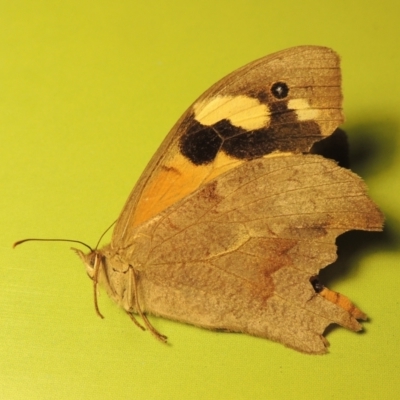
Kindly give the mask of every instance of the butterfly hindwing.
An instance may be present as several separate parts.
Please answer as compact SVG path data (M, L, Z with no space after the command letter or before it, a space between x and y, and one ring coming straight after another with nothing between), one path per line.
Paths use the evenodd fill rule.
M382 214L366 195L365 186L359 177L348 170L338 167L336 163L316 155L290 155L250 161L208 183L191 195L165 210L148 223L141 226L136 233L145 252L137 251L131 254L133 265L140 266L142 303L146 312L209 328L243 332L280 341L301 351L312 353L324 353L326 344L321 334L330 323L337 323L351 330L360 330L361 326L354 317L338 305L316 294L309 277L317 275L320 269L336 260L336 236L351 229L380 230Z

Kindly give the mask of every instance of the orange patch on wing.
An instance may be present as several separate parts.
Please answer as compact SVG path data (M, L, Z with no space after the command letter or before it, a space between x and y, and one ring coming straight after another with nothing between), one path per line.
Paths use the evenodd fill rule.
M196 190L201 186L225 172L239 165L245 161L234 159L221 152L220 152L212 164L198 166L193 164L179 153L164 165L160 165L152 174L139 199L133 220L133 226L137 226L143 223Z
M153 172L149 181L144 188L137 205L133 221L133 226L137 226L155 216L165 209L188 195L199 187L209 172L212 166L195 166L180 154L178 154L166 165L161 165Z
M233 168L235 168L244 162L246 161L244 160L235 159L229 156L222 152L220 152L216 158L212 166L212 169L209 174L206 178L204 182L204 183L208 182L213 179L225 172Z
M319 294L326 299L340 307L351 314L351 316L357 319L366 320L367 316L359 309L345 296L337 292L331 290L325 287Z

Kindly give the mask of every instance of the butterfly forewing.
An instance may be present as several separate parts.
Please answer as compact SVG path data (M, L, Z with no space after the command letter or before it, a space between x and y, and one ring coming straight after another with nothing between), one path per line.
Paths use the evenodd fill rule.
M128 245L132 232L135 228L221 174L249 160L284 153L308 152L312 144L331 134L343 120L342 110L341 79L338 55L329 48L314 46L301 46L273 54L255 61L237 70L219 81L195 101L173 128L145 170L141 178L130 195L114 230L113 243L122 241Z

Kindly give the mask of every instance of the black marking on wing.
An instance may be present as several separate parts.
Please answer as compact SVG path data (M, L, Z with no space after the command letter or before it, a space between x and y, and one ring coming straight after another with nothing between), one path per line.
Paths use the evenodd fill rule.
M313 121L299 121L295 111L288 109L287 101L277 101L269 103L271 121L268 127L249 131L234 125L226 118L210 126L203 125L195 119L193 115L189 118L186 132L181 136L179 146L182 154L195 165L205 165L211 163L221 150L231 157L242 160L249 160L261 157L275 151L290 152L307 152L311 145L322 138L318 124Z

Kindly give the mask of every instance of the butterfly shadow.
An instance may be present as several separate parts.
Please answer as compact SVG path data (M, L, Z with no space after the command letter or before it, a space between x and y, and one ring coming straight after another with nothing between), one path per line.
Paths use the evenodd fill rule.
M398 126L393 122L386 120L382 121L374 120L347 127L351 139L349 147L347 134L339 129L326 139L314 145L312 151L337 161L339 165L345 168L349 168L367 181L371 178L382 174L391 167L399 149L398 142ZM395 251L400 248L400 219L381 209L385 216L385 224L382 232L349 231L339 236L336 242L338 249L338 257L336 261L320 271L319 278L321 282L328 287L332 286L334 282L343 279L360 264L361 260L369 254L385 251ZM339 327L333 324L326 329L325 334L331 332Z
M347 143L346 134L341 130L337 130L332 136L319 143L315 152L329 158L335 159L341 166L349 168L366 180L378 176L391 167L398 151L398 128L395 123L387 120L381 121L375 120L348 127L350 146L346 147ZM335 281L342 279L359 264L361 259L369 254L379 251L395 251L400 248L400 223L399 219L382 209L385 216L385 225L382 232L351 231L341 235L337 238L338 254L338 260L322 270L319 275L321 282L328 287ZM321 143L328 139L332 143Z

